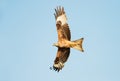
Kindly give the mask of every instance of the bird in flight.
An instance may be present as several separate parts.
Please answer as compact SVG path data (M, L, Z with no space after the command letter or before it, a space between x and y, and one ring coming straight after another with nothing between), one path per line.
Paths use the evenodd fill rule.
M64 65L68 58L70 54L70 48L73 48L78 50L84 52L83 48L82 47L82 43L84 38L79 39L77 40L71 41L71 35L70 31L69 26L67 23L67 19L64 9L65 8L60 6L55 9L54 17L55 15L56 25L58 37L58 42L53 44L54 47L55 45L58 49L57 54L54 61L53 67L50 68L52 69L59 72L64 66Z

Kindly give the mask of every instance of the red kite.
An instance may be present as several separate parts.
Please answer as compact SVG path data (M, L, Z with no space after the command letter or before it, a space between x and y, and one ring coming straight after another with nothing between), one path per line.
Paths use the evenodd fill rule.
M64 65L68 58L70 53L70 48L74 48L83 52L84 51L82 47L82 43L84 38L79 39L74 41L70 41L71 39L71 35L69 27L67 23L67 20L66 15L64 9L64 8L59 6L59 7L56 8L55 11L54 15L56 20L56 25L58 36L58 42L53 44L54 46L58 47L58 49L56 57L54 61L53 68L54 70L59 72L64 66Z

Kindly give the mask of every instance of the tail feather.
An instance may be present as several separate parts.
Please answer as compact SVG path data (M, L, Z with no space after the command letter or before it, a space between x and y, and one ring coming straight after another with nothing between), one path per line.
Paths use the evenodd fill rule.
M72 48L79 50L83 52L84 52L82 45L84 38L80 38L82 39L79 39L71 42L74 42L74 44Z

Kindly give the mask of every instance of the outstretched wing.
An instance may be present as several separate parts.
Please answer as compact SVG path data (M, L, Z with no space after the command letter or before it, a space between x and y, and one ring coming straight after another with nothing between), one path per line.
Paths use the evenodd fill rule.
M59 7L56 8L55 11L54 15L56 20L56 24L58 36L58 41L61 41L63 39L70 40L71 38L70 30L68 25L67 22L66 14L65 13L64 8L59 6Z
M64 66L64 64L67 60L69 56L70 52L70 48L58 48L57 55L54 61L53 70L54 68L54 70L59 72Z
M65 12L63 7L57 7L55 10L56 13L54 15L56 20L56 24L58 36L58 42L60 42L65 41L62 39L69 40L71 39L71 36L68 24L67 25L67 20ZM59 72L64 66L64 64L67 60L69 56L70 52L70 48L59 48L58 46L58 49L56 57L54 61L53 70L54 68L54 70Z

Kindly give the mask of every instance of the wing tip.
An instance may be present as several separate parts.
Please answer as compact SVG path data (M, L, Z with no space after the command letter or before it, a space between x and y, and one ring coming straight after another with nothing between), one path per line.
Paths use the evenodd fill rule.
M58 72L63 69L58 68L54 66L49 68L51 69L49 70L53 70Z
M55 19L57 19L57 17L65 13L64 8L63 6L58 6L53 10L55 10L54 17L55 15Z
M64 66L64 64L60 62L58 64L54 64L53 67L50 67L50 70L53 70L59 72L61 69L62 71L62 69Z

